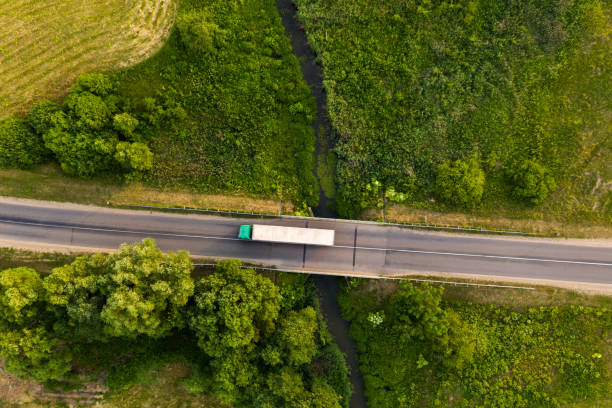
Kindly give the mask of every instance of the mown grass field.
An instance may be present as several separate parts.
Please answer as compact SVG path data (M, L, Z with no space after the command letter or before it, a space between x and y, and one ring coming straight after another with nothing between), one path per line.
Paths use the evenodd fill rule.
M178 0L26 0L22 1L0 0L0 101L0 118L27 110L34 101L41 98L57 99L66 93L78 75L84 72L113 70L129 66L146 59L160 48L169 34L173 23Z
M402 205L439 211L463 211L485 216L497 215L562 221L591 220L600 223L612 223L612 141L610 137L612 120L612 9L609 1L590 0L564 1L523 0L511 3L492 1L323 0L298 0L299 14L324 71L330 119L337 138L337 174L339 209L343 214L358 214L360 209L375 206L382 207L397 198L387 191L403 192ZM467 157L477 152L486 177L481 203L472 210L443 203L436 193L437 168L441 163ZM528 158L541 164L554 179L556 186L546 200L534 207L513 197L508 175L517 162Z

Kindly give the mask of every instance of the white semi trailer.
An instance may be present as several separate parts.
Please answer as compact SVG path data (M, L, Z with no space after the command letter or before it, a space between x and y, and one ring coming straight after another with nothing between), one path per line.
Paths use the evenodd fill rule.
M241 225L238 238L246 240L296 244L329 246L334 246L335 230L278 226L254 224L252 225Z

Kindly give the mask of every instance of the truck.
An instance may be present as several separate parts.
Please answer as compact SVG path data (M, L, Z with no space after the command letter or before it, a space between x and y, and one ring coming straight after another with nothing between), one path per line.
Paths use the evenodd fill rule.
M239 231L238 238L243 240L271 242L309 245L334 246L335 230L307 228L266 225L254 224L252 225L241 225Z

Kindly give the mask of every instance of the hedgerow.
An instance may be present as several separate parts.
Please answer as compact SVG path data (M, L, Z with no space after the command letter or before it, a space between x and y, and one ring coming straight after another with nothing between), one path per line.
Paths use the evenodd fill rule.
M396 293L385 297L378 304L375 292L369 292L361 281L341 293L340 302L344 316L351 319L350 331L360 351L360 368L364 378L369 405L382 408L431 406L438 407L559 407L581 402L596 406L607 398L612 390L609 366L610 350L609 340L612 333L612 311L608 309L568 305L535 307L520 311L505 307L456 301L446 303L442 299L442 287L418 286L405 282Z

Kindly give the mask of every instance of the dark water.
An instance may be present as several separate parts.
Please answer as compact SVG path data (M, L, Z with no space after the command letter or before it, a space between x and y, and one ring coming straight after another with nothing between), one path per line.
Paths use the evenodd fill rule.
M316 119L313 125L316 139L315 152L315 178L318 164L318 157L325 155L333 142L331 138L331 129L327 114L326 98L322 83L323 77L321 68L316 62L316 56L308 44L305 33L298 21L295 8L291 0L277 0L277 7L287 34L291 40L294 53L300 62L301 70L305 81L309 86L316 101L317 109ZM324 194L319 183L319 205L313 209L314 216L329 218L338 218L338 214L329 207L334 202Z
M345 353L347 362L351 371L349 379L353 387L353 393L350 402L350 408L366 408L366 401L364 393L364 384L358 363L358 354L355 342L348 333L349 323L341 317L337 298L339 287L338 280L342 278L332 276L320 275L311 275L312 278L316 285L320 300L320 304L322 312L326 319L328 327L341 351Z

